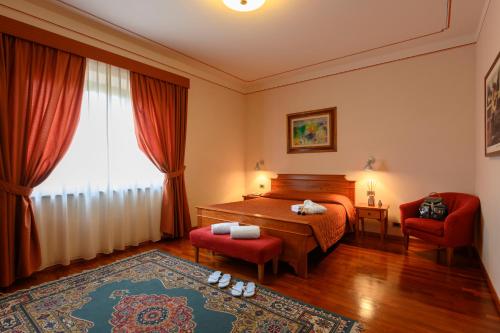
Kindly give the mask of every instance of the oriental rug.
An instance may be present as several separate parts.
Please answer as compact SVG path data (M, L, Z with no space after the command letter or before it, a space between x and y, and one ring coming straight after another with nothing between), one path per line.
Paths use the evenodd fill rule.
M259 286L253 298L238 298L230 296L230 289L222 289L207 283L207 277L213 271L205 267L160 251L155 250L140 254L94 269L0 297L0 332L191 332L213 333L230 332L267 332L271 333L292 332L358 332L361 328L358 322L287 297Z

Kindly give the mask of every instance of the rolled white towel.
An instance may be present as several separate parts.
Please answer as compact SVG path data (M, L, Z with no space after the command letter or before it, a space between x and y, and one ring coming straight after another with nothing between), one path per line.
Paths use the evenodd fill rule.
M230 234L232 239L256 239L260 238L260 227L258 226L234 226L230 227Z
M298 213L303 206L302 204L293 204L295 205L291 205L291 211L295 213Z
M304 207L306 214L321 214L326 212L327 211L326 207L323 206L313 202L310 200L305 200L304 203Z
M222 223L212 224L211 227L212 234L229 234L230 232L230 228L234 226L239 226L239 222L226 222Z
M326 212L327 211L326 207L323 206L313 202L310 200L305 200L303 204L299 204L291 205L291 211L297 213L299 213L299 211L303 211L304 213L308 215L313 214L321 214Z

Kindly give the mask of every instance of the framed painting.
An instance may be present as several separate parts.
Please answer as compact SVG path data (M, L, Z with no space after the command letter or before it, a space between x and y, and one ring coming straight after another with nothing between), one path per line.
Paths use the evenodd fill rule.
M500 156L500 87L499 89L500 81L500 64L499 60L500 56L500 51L485 77L485 153L486 156Z
M302 153L325 152L337 152L337 136L336 107L297 113L287 115L287 153Z

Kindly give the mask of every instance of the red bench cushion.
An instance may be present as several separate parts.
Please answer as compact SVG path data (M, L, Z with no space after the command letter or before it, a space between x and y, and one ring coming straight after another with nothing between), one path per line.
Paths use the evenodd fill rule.
M232 257L241 259L258 264L263 264L271 259L280 255L281 251L282 243L281 239L267 235L261 234L260 239L231 239L229 234L225 235L216 235L212 234L210 226L196 229L190 232L190 239L193 246L208 249Z

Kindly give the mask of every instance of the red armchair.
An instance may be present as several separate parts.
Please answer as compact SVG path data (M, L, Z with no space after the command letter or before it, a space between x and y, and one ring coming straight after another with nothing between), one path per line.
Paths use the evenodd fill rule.
M404 242L405 250L408 250L409 240L409 236L413 236L440 246L447 247L447 257L448 265L452 264L454 247L469 246L473 244L474 232L474 224L478 216L480 202L478 197L472 195L460 193L447 192L439 194L448 208L448 215L444 221L438 221L430 219L419 218L418 208L425 198L416 201L400 205L401 221L401 226L404 237Z

